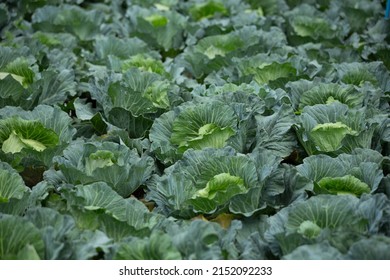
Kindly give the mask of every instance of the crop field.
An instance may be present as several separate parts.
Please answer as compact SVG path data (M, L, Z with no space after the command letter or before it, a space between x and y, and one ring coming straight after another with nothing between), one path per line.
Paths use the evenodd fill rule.
M0 2L0 259L157 260L185 259L189 260L390 259L390 20L385 18L386 1L374 0L113 0L5 0Z

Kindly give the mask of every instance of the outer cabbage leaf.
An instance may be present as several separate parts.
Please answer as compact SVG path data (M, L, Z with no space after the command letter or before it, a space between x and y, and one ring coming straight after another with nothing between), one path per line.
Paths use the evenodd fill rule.
M234 243L238 232L240 228L240 222L233 222L230 228L226 230L216 223L197 219L190 222L184 221L172 224L167 228L168 235L171 236L173 243L180 253L183 259L195 260L237 259L237 249Z
M263 191L262 195L264 200L269 207L273 207L275 209L279 209L287 206L295 201L301 200L307 198L307 192L311 192L314 187L312 182L297 172L296 168L289 165L283 165L279 166L273 170L264 169L271 172L265 179ZM269 157L264 159L265 161L269 160Z
M133 239L128 242L120 244L117 250L114 258L118 260L177 260L182 258L180 253L172 243L172 238L168 235L158 231L154 231L149 238L139 239Z
M111 57L115 57L121 59L127 59L131 56L146 52L144 51L148 49L147 44L141 40L137 38L119 38L112 36L98 36L95 40L94 45L95 51L98 61L102 60L103 61L108 59Z
M276 156L286 157L291 154L296 145L296 141L292 129L292 127L295 122L293 113L290 107L286 105L284 105L277 109L277 110L274 114L265 116L261 115L258 115L255 117L257 122L256 137L256 147L269 150L274 152Z
M331 157L326 155L314 155L316 156L311 156L304 159L302 164L297 167L298 172L304 176L316 182L320 180L325 177L340 177L346 174L346 168L340 160Z
M11 198L18 199L22 199L24 195L28 190L23 181L22 177L13 169L6 163L0 162L0 203L8 202Z
M150 118L142 116L133 116L132 113L122 108L116 107L111 110L108 115L108 121L112 124L118 127L126 130L130 138L139 138L144 137L148 133L151 126L152 126L153 122Z
M347 259L358 260L390 260L390 250L389 252L390 244L390 238L386 236L380 235L375 235L369 238L360 240L352 245L347 255Z
M322 243L307 245L303 245L297 248L292 252L288 254L283 256L283 259L292 260L337 260L344 259L344 256L340 252L340 251L333 247L327 242L322 242Z
M247 260L252 260L267 259L267 254L268 256L269 251L266 245L266 244L258 232L255 232L244 238L240 236L237 238L239 241L239 247L241 252L240 257L240 259ZM247 227L242 227L245 228ZM240 235L240 231L239 234Z
M41 43L49 48L57 48L70 49L74 49L77 45L75 36L69 33L57 33L45 32L37 31L31 36L35 39Z
M360 200L359 208L358 210L361 216L363 216L368 222L368 232L370 235L381 234L386 234L390 228L390 202L387 198L382 192L377 194L371 195L363 194Z
M204 2L199 4L194 4L189 10L190 15L196 20L198 21L206 18L210 18L213 17L217 14L222 15L227 15L228 11L227 10L222 2L223 1L215 1L211 0L211 1Z
M229 92L219 96L228 104L233 108L238 118L237 131L233 136L228 139L228 145L234 148L238 152L245 154L253 150L259 135L256 135L258 127L256 117L259 114L263 114L265 109L265 101L260 97L247 93L251 90L256 90L256 88L248 85L243 84L242 88L234 89L230 93L227 85L226 89Z
M346 20L348 24L352 31L360 33L367 27L366 23L369 18L380 12L383 8L380 3L367 1L365 0L358 3L352 0L346 0L348 1L336 2L331 1L330 5L334 10L339 10L345 14Z
M0 24L0 28L2 28L8 23L10 16L7 10L7 6L6 5L2 3L0 6L0 19L1 17Z
M8 215L0 214L0 243L2 244L0 254L0 258L4 260L15 259L25 260L28 259L45 259L45 249L41 234L37 228L30 222L20 217Z
M331 38L335 36L334 28L328 20L324 18L313 18L309 16L302 15L292 18L291 23L294 30L296 34L302 37L311 37L316 39L320 36L327 38Z
M207 58L211 60L215 58L216 56L220 56L225 57L228 53L240 48L244 46L244 43L238 35L232 34L225 34L223 35L216 35L204 38L200 40L196 46L195 51L204 54Z
M78 222L83 224L87 228L91 229L98 228L105 233L108 237L116 242L120 242L126 240L130 237L139 237L141 238L150 235L150 230L149 226L141 227L135 227L127 222L125 221L121 221L109 214L104 213L100 213L97 209L96 212L78 213ZM91 223L91 219L95 223Z
M180 158L181 154L177 153L177 147L171 143L170 139L172 133L173 125L176 115L174 111L170 111L163 114L155 120L150 129L149 138L151 142L151 149L155 154L157 158L165 164L172 164Z
M254 79L257 83L262 84L266 83L267 84L271 84L271 82L275 82L276 83L279 79L284 78L288 78L286 79L291 80L296 79L297 75L297 70L289 63L282 63L284 64L276 63L271 63L273 64L266 65L256 70L254 74Z
M76 95L76 87L75 74L73 70L65 69L61 69L59 70L46 70L41 73L41 78L36 81L31 87L30 92L31 97L26 104L26 106L36 106L44 104L48 105L59 104L59 105L66 101L70 97Z
M80 40L84 41L93 39L96 34L100 31L100 27L103 20L103 14L98 10L92 10L88 11L77 6L71 5L66 5L58 7L48 5L36 10L32 16L32 22L34 27L42 31L55 32L67 31L77 36Z
M33 187L31 191L26 190L21 198L9 198L8 202L0 203L0 213L15 215L21 216L25 214L27 209L37 207L41 207L43 202L48 196L50 191L51 191L55 188L44 181L37 184Z
M68 240L68 236L71 230L73 230L75 226L75 223L72 217L68 215L62 215L55 210L50 208L45 208L42 207L38 208L34 208L30 209L26 214L26 216L30 222L31 222L40 230L43 240L45 244L45 258L50 260L55 259L70 259L72 252L71 248L72 246L72 241Z
M72 250L72 254L68 259L81 260L90 260L97 259L101 258L103 254L108 254L112 246L112 240L107 237L104 233L98 230L83 230L83 231L75 229L69 233L68 238L73 241L71 246Z
M170 174L164 174L161 176L153 175L150 180L147 181L148 191L146 197L146 201L153 201L157 206L155 210L167 216L190 218L194 216L194 213L189 209L185 209L185 204L187 200L193 196L196 191L193 186L191 181L185 180L182 175L175 173Z

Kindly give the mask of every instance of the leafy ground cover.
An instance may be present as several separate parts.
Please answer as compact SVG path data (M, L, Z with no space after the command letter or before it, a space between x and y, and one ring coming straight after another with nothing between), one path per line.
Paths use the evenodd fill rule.
M5 0L0 6L0 259L390 259L390 106L390 22L384 19L384 1L278 0L188 0L114 0L110 1L64 0Z

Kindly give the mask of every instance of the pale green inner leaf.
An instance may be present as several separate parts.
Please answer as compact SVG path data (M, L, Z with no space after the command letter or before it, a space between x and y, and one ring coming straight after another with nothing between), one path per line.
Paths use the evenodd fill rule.
M278 80L276 79L282 78L286 78L291 76L295 76L297 71L296 70L290 63L278 64L280 63L271 63L273 64L268 64L260 67L260 68L255 70L254 77L255 81L259 84L269 83L271 81Z
M25 185L20 175L16 173L12 173L7 170L1 170L0 168L0 203L3 202L8 202L10 198L12 198L21 199L26 191L28 191L28 189Z
M370 193L370 189L368 185L357 178L351 175L345 175L347 176L331 178L333 177L325 177L321 179L318 183L320 187L332 193L341 194L352 194L358 196L362 195L364 193Z
M297 35L304 37L308 37L317 38L321 36L325 38L331 38L335 36L335 32L332 28L331 24L323 18L319 18L308 16L297 16L292 20L292 25Z
M336 101L340 102L340 101L336 99L332 96L329 96L327 100L326 99L326 104L330 104L336 102Z
M218 46L211 45L205 50L204 54L210 59L214 59L217 55L225 57L226 51L221 48L217 47Z
M22 138L22 136L17 134L15 131L12 131L8 139L3 142L2 148L3 152L8 153L16 153L20 152L23 148L29 148L40 152L46 149L47 148L45 145L38 141L31 139L26 139Z
M208 147L215 148L221 148L225 146L227 141L234 133L233 129L229 127L221 128L214 124L207 124L199 128L198 134L199 136L193 138L186 141L181 142L179 146L179 151L183 151L189 148L200 149Z
M306 237L311 238L316 238L321 232L321 227L320 227L315 223L313 221L307 220L301 223L298 229L298 232Z
M236 50L244 45L244 43L240 37L228 34L223 34L221 35L217 35L211 36L201 39L196 47L197 52L203 53L205 55L210 59L214 59L218 55L223 57L227 54L231 52Z
M26 146L31 148L35 150L40 152L46 149L47 147L45 145L38 141L31 139L26 139L20 138L20 139Z
M52 147L58 144L59 140L58 135L54 131L43 126L41 122L21 119L15 118L7 118L9 119L0 120L0 136L2 147L2 151L6 153L17 153L23 150L24 148L41 152L45 150L49 147Z
M164 75L166 72L163 63L160 61L152 58L144 54L137 54L126 60L122 61L121 66L122 71L125 72L129 69L133 67L137 67L139 69L143 71L150 72L159 73L157 74Z
M9 75L11 75L13 79L14 79L18 82L23 86L24 86L24 80L25 78L21 76L18 75L5 72L0 72L0 80L6 79L5 78Z
M167 18L164 16L158 14L154 14L154 15L149 16L144 19L147 21L155 27L161 27L166 26L168 22L168 18Z
M200 20L213 17L215 14L219 13L225 16L228 12L223 3L214 1L210 1L200 4L192 6L189 11L192 17L196 20Z
M23 249L19 251L17 255L17 259L22 260L39 260L41 259L36 250L34 246L29 244L26 244L26 245Z
M112 152L104 150L100 150L90 155L86 160L85 166L86 170L86 175L91 176L94 171L99 168L102 168L108 166L112 166L115 162L115 156Z
M214 124L207 124L205 125L201 127L200 127L198 132L200 136L207 135L205 134L210 134L214 131L217 126Z
M247 190L244 184L244 180L238 176L234 176L228 173L220 173L222 174L215 175L207 184L205 188L200 190L195 194L193 198L200 197L207 198L211 200L215 198L219 194L228 194L228 197L224 198L220 197L224 201L230 198L233 194L243 193ZM221 202L223 201L218 201Z
M337 123L332 123L318 124L311 130L310 135L316 146L320 151L330 152L338 150L343 145L341 143L347 134L354 135L358 133L353 130L346 125L340 122L335 122Z
M145 89L144 96L152 102L154 107L165 109L169 108L170 104L168 96L168 91L170 87L169 83L165 81L155 81L152 85Z
M2 147L2 151L5 153L16 153L20 152L23 148L26 148L26 146L20 139L16 134L15 131L12 131L8 139L4 141Z
M155 9L157 9L161 11L169 11L170 7L169 9L169 6L164 5L160 3L157 3L153 5L157 8Z

